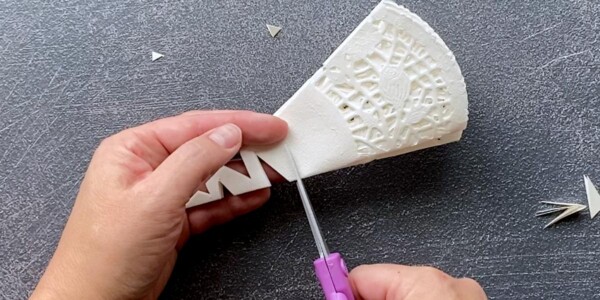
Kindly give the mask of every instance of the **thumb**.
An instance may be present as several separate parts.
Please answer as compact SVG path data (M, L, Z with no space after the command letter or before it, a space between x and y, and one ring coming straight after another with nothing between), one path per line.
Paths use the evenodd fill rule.
M377 264L360 266L352 270L350 278L357 299L368 300L383 300L387 299L402 300L436 300L440 299L457 300L483 300L487 299L483 289L473 279L456 279L435 268L429 267L417 267L389 264Z
M168 202L178 206L183 206L197 190L199 186L207 180L220 168L233 158L240 148L242 141L242 133L240 128L233 124L225 124L210 131L198 137L192 139L180 146L157 167L148 179L150 187L163 197L157 197L163 202ZM168 198L176 198L174 199L163 199Z

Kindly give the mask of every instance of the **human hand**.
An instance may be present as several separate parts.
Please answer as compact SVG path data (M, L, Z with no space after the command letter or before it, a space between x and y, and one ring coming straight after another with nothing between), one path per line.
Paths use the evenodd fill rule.
M378 264L374 265L364 265L353 269L349 275L357 300L486 300L487 298L484 291L476 281L468 278L456 279L435 268L429 267L413 267L389 264Z
M229 196L222 200L186 210L185 204L210 176L233 157L243 145L262 145L275 143L286 137L287 129L285 122L273 116L249 112L231 111L194 111L128 129L104 140L94 154L56 251L46 271L32 295L31 299L127 299L158 298L172 272L177 256L177 251L191 234L203 232L214 225L223 223L259 207L266 201L270 193L268 188L237 196ZM230 167L243 171L243 163L232 163ZM266 167L270 179L277 177L275 172Z

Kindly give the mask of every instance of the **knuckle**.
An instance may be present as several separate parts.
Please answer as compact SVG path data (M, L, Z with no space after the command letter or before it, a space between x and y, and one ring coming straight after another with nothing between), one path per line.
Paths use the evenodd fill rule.
M441 283L447 283L452 279L449 275L434 267L426 266L427 267L422 267L422 271L421 269L422 274L430 280Z
M105 138L101 141L98 147L99 150L106 149L104 148L109 148L115 143L115 139L116 139L114 135Z
M217 149L215 149L209 145L202 139L196 139L186 145L185 149L185 153L182 157L182 159L187 159L190 161L196 161L201 164L201 176L199 184L202 186L218 169L226 163L221 156L222 156L222 153L219 153Z
M368 267L369 266L364 265L360 265L356 267L355 267L351 270L350 271L351 276L355 276L360 274L367 273Z
M120 146L124 144L125 144L126 141L134 140L130 129L125 130L107 137L102 140L99 145L97 149L97 150L102 151L112 151L116 146Z
M118 139L115 135L104 138L102 141L101 140L97 148L95 149L94 154L94 158L97 159L101 158L105 159L106 157L110 156L115 147L118 143Z
M476 288L481 289L481 287L478 282L471 278L461 278L457 280L461 284L467 286Z
M207 147L206 143L204 139L195 139L188 143L189 146L188 151L190 151L190 154L195 155L201 155L201 157L205 157L203 156L211 154L210 153L209 149L207 149Z

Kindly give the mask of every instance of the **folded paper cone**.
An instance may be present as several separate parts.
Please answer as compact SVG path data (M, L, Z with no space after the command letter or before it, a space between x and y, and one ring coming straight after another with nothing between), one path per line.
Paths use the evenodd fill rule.
M291 182L295 177L286 148L290 151L296 161L300 174L303 178L338 169L459 140L466 126L468 117L468 103L464 79L452 53L430 26L413 13L389 0L383 0L361 23L332 54L322 66L274 115L286 121L289 127L288 137L280 144L266 148L246 148L241 152L250 176L246 176L225 167L218 171L207 183L208 193L199 192L188 202L188 207L223 198L223 185L235 195L270 186L256 155Z

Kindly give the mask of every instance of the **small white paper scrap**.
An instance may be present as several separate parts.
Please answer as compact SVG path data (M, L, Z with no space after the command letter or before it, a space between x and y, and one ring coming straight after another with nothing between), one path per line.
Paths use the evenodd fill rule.
M280 32L282 28L274 25L266 24L268 25L266 25L271 36L274 37Z
M163 57L164 57L164 55L160 53L152 51L152 61L155 61Z

